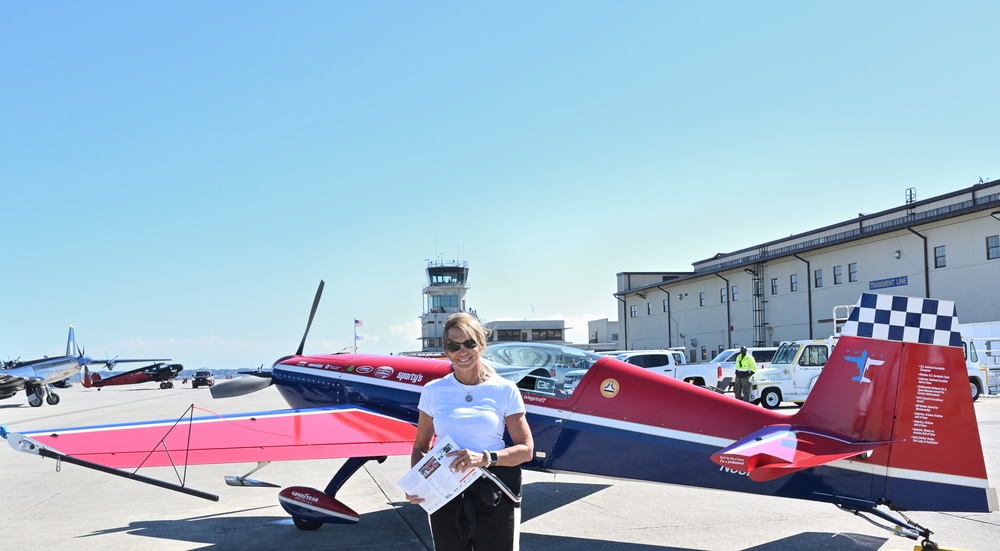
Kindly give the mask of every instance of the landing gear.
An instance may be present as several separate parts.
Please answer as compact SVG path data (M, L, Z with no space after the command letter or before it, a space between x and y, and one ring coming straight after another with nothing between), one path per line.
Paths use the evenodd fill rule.
M905 537L914 540L922 539L920 546L921 551L939 551L939 545L929 539L933 532L914 522L901 512L897 511L898 517L880 510L875 506L865 509L852 508L837 504L838 508L853 514L880 528L890 531L895 535ZM890 522L892 526L879 523L867 517L868 513Z
M60 397L56 394L50 391L47 395L46 399L46 403L50 405L57 405L60 401Z
M46 395L46 391L44 387L39 385L28 385L25 389L29 405L32 407L40 407L44 402Z
M170 381L160 382L159 387L161 389L168 389L173 388L174 384Z
M385 455L380 457L357 457L349 458L336 473L323 492L317 489L298 486L288 487L279 492L279 503L292 518L295 526L301 530L308 531L315 530L325 523L352 524L359 522L360 515L336 499L336 493L346 481L369 461L374 460L382 464L386 459Z
M296 517L292 517L293 522L296 527L301 530L306 531L311 531L316 530L322 526L322 522L316 521L312 521L303 519Z

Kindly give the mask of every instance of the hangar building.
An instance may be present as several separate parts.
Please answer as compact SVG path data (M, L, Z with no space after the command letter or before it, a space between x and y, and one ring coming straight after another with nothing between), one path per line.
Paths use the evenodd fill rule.
M624 349L649 349L685 346L690 361L708 361L720 350L741 346L776 346L780 341L829 337L833 332L834 307L855 304L863 291L954 300L961 323L1000 321L1000 179L925 200L914 201L911 187L906 205L795 235L696 262L692 272L618 272L617 289L620 346Z

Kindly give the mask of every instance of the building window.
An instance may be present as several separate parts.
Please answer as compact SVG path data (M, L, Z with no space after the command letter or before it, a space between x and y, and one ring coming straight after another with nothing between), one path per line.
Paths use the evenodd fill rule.
M988 236L986 241L987 249L987 259L990 260L1000 258L1000 235Z
M663 308L663 312L666 313L668 312L668 301L667 299L663 299L662 308Z
M617 342L619 338L619 334L617 333L612 333L611 336L611 341L613 342Z
M705 306L706 301L705 300L705 293L700 291L699 296L699 305L701 306Z
M822 269L817 269L814 273L814 288L822 288Z
M727 301L727 293L725 288L720 288L720 303L724 305Z
M771 294L773 295L777 295L778 293L778 279L776 278L772 278L771 281Z
M532 329L532 340L535 341L554 341L552 340L561 341L562 339L562 330L556 329Z
M734 285L733 287L732 285L732 300L733 302L737 302L739 297L738 286Z
M934 268L941 268L946 267L946 257L945 246L938 246L934 248Z
M638 315L638 309L637 305L631 305L630 308L630 317L635 319Z
M833 267L834 285L839 285L843 283L842 266L838 265Z
M499 342L516 342L521 340L521 331L518 329L511 330L509 329L499 329L495 331L495 340Z
M652 315L653 313L653 309L652 302L648 302L647 305L647 313L648 315Z
M851 263L848 265L849 269L849 282L857 282L858 280L857 263Z
M798 283L797 274L791 274L790 277L790 292L797 292L798 290Z

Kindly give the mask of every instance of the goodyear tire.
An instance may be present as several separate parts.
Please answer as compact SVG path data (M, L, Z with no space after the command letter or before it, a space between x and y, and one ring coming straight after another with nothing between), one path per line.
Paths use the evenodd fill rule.
M772 388L768 388L762 392L760 400L761 405L767 409L776 409L782 401L781 395L779 390Z
M299 529L305 531L312 531L316 530L322 526L322 523L318 521L312 521L303 519L296 517L292 517L294 525Z

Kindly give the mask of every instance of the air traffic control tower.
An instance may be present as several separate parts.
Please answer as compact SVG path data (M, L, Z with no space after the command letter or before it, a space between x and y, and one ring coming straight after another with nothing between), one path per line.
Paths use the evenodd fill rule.
M465 296L469 288L468 281L468 262L448 261L429 261L426 269L427 277L427 284L422 291L425 297L424 310L421 316L422 352L429 353L443 353L442 337L444 324L447 317L456 312L467 312L475 316L475 311L466 309Z

